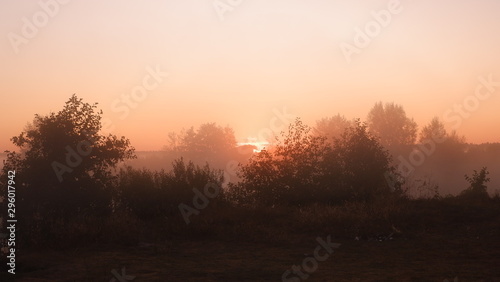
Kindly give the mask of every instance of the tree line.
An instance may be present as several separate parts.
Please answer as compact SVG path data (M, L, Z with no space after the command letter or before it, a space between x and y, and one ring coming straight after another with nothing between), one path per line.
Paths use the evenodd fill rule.
M74 94L65 104L61 111L44 116L36 114L32 123L11 140L19 148L19 152L8 152L2 171L1 186L5 190L5 176L8 170L15 170L17 193L16 206L27 234L44 232L43 219L54 218L69 221L74 216L83 214L105 216L120 211L132 212L142 219L173 215L180 216L178 207L181 202L191 201L193 188L202 189L208 182L222 187L224 181L224 171L210 167L210 160L237 151L236 139L231 128L209 123L177 133L170 133L166 150L175 151L181 155L202 154L206 161L206 165L198 165L185 158L176 159L170 171L155 171L118 167L121 162L135 158L135 150L126 137L118 137L112 134L104 135L100 133L102 111L97 109L97 104L88 104ZM283 205L300 206L316 203L335 205L351 201L370 201L386 197L404 197L403 179L389 184L386 178L387 173L398 174L393 161L391 151L403 146L415 145L418 136L421 142L430 138L440 138L451 144L464 144L465 140L454 132L448 133L439 119L435 118L422 128L419 137L416 123L408 117L402 107L393 103L383 104L379 102L372 108L365 124L358 119L348 120L340 114L319 120L312 129L298 119L276 138L266 149L254 154L246 163L241 163L237 169L238 181L229 183L213 201L219 205L268 206ZM486 191L487 171L484 169L467 178L470 183L470 191Z

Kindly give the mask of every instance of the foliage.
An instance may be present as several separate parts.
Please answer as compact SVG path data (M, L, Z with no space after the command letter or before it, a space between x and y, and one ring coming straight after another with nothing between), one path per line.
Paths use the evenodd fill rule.
M489 198L486 183L490 181L490 178L486 176L488 176L489 172L485 166L478 172L474 169L472 176L464 175L465 179L470 185L466 190L462 191L461 195L469 198L480 199L485 199Z
M298 118L294 125L289 125L289 130L287 136L282 132L282 139L272 150L264 150L252 157L247 165L240 166L241 170L237 175L243 179L236 187L233 184L232 191L244 190L240 192L242 196L255 203L266 204L285 202L307 201L309 199L317 199L318 195L316 190L323 157L329 149L324 137L314 137L308 134L309 129Z
M231 192L242 202L253 205L294 204L304 204L312 202L341 202L345 200L368 200L378 195L390 193L390 189L385 180L384 174L388 171L393 171L388 153L378 142L376 138L367 132L366 126L357 121L332 143L326 141L326 137L309 135L309 129L298 118L295 123L289 126L288 133L284 133L275 148L261 152L252 157L249 163L240 167L239 176L242 180L238 184L232 185Z
M313 128L313 132L315 136L323 136L328 138L328 140L333 142L334 139L339 138L344 131L349 127L353 125L353 122L348 120L343 116L339 114L331 117L321 119L317 121L315 127Z
M423 127L420 133L419 142L422 143L429 140L433 140L436 142L441 142L441 140L445 140L447 136L447 133L443 123L440 121L438 117L434 117L429 124Z
M44 116L36 115L32 123L28 125L24 131L10 140L20 149L20 153L14 152L8 152L8 156L3 169L5 174L7 170L16 170L17 203L18 209L26 218L57 216L67 218L77 213L95 212L100 213L109 211L111 196L109 188L113 180L112 170L120 161L134 157L134 148L130 146L129 140L124 137L119 138L113 135L104 136L100 134L102 110L98 112L96 104L91 105L72 95L61 111Z
M386 173L396 173L394 168L390 165L391 158L387 150L380 144L375 136L368 132L366 125L356 120L354 126L348 128L340 138L336 140L334 147L334 155L340 164L333 167L331 169L339 167L343 173L343 186L357 199L367 200L372 198L377 195L383 195L391 192L391 188L386 181L385 177ZM328 163L334 163L333 159Z
M169 133L169 138L168 143L164 148L168 155L171 156L171 160L181 158L191 161L198 165L203 165L208 162L214 168L225 169L229 161L245 161L245 154L242 154L237 148L237 144L233 129L229 127L223 127L213 123L206 123L201 125L196 129L193 127L187 130L183 130L179 133L173 132Z
M221 188L223 181L223 173L219 170L212 170L208 164L202 167L195 165L191 161L186 164L182 158L174 161L172 170L168 172L163 171L155 172L145 169L139 170L128 167L119 171L116 197L117 208L133 213L142 219L148 219L175 214L180 215L178 205L182 202L191 202L194 196L193 187L203 192L204 186L211 182Z
M234 135L234 131L229 127L221 127L214 123L204 123L196 130L192 127L186 131L182 130L180 134L173 132L169 133L169 143L166 148L169 150L185 152L206 153L220 154L234 149L236 145L236 139Z
M373 107L368 114L367 121L370 132L379 137L381 144L387 148L402 145L410 145L414 144L417 136L417 125L415 121L407 117L403 107L394 103L390 103L382 104L382 102L378 102Z
M423 127L419 139L419 143L430 142L431 139L435 143L441 143L445 144L445 147L459 147L465 144L466 140L464 136L459 136L455 130L454 130L449 133L446 130L443 123L436 117L434 117L429 124Z

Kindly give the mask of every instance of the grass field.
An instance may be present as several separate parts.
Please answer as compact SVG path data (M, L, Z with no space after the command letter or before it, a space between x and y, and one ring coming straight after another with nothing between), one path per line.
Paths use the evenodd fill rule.
M308 244L272 244L231 241L170 241L166 243L148 246L141 246L118 249L99 247L59 252L44 250L20 253L17 281L109 281L114 277L111 271L114 269L121 273L121 269L125 267L125 273L136 277L132 281L280 281L284 271L301 263L308 256L312 256L312 252L317 244L313 237ZM411 239L397 238L391 241L372 241L338 240L341 245L326 261L318 263L318 269L306 280L311 281L443 281L447 279L452 281L455 276L461 281L500 281L500 241L498 237L482 238L469 238L455 234L428 235ZM7 281L7 274L2 276L2 281Z
M104 234L94 242L70 243L66 245L33 247L18 250L15 279L4 271L0 275L1 281L120 281L113 273L130 275L126 281L282 281L282 274L294 265L302 265L304 259L312 257L315 249L319 244L316 239L331 236L332 242L341 244L325 261L317 261L317 269L308 274L307 281L446 281L453 281L456 276L459 281L500 281L500 207L498 199L479 204L464 204L454 199L409 201L397 204L385 203L386 209L369 205L348 205L340 207L313 206L305 208L271 208L255 210L221 207L207 208L187 226L180 217L147 222L134 222L129 218L124 218L123 230L115 221L113 237L103 240L111 232L103 227L110 222L94 222L97 229ZM392 239L377 241L375 235L393 233ZM304 281L292 274L287 281Z

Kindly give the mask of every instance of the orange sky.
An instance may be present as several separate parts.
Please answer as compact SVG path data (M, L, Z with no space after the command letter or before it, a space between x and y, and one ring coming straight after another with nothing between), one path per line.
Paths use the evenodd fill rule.
M444 118L448 129L455 128L471 142L500 142L500 36L500 0L464 1L416 1L248 0L155 0L143 1L121 0L60 0L18 1L0 1L0 92L2 96L0 135L0 150L14 149L9 137L19 134L36 113L43 114L60 110L73 92L88 102L98 102L106 119L114 126L109 130L114 134L127 136L138 150L158 150L166 143L168 133L207 122L234 127L238 140L251 136L256 137L267 128L276 127L276 111L287 111L312 125L316 119L341 113L350 118L364 118L376 101L393 102L403 105L409 115L421 126L436 116ZM357 29L365 30L372 28L367 46L356 45ZM487 78L490 73L493 87L478 90L483 100L473 96L481 85L479 77ZM340 47L347 44L356 48L349 61ZM460 117L454 105L467 103L464 116ZM125 96L132 97L129 104L123 100Z

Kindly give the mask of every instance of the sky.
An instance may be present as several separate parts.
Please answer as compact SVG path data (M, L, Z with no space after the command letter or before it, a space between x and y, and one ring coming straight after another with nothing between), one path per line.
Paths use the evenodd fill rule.
M500 142L500 17L500 0L460 1L403 0L399 1L270 0L72 0L1 0L0 6L0 93L2 100L0 131L0 151L16 149L9 139L19 134L36 114L44 115L61 110L73 93L103 110L104 131L129 138L136 150L159 150L167 143L168 133L210 122L232 127L238 140L266 135L269 130L284 130L286 122L297 116L310 125L320 118L341 114L348 118L365 119L371 107L378 101L399 103L421 127L438 115L449 130L453 129L473 143Z

